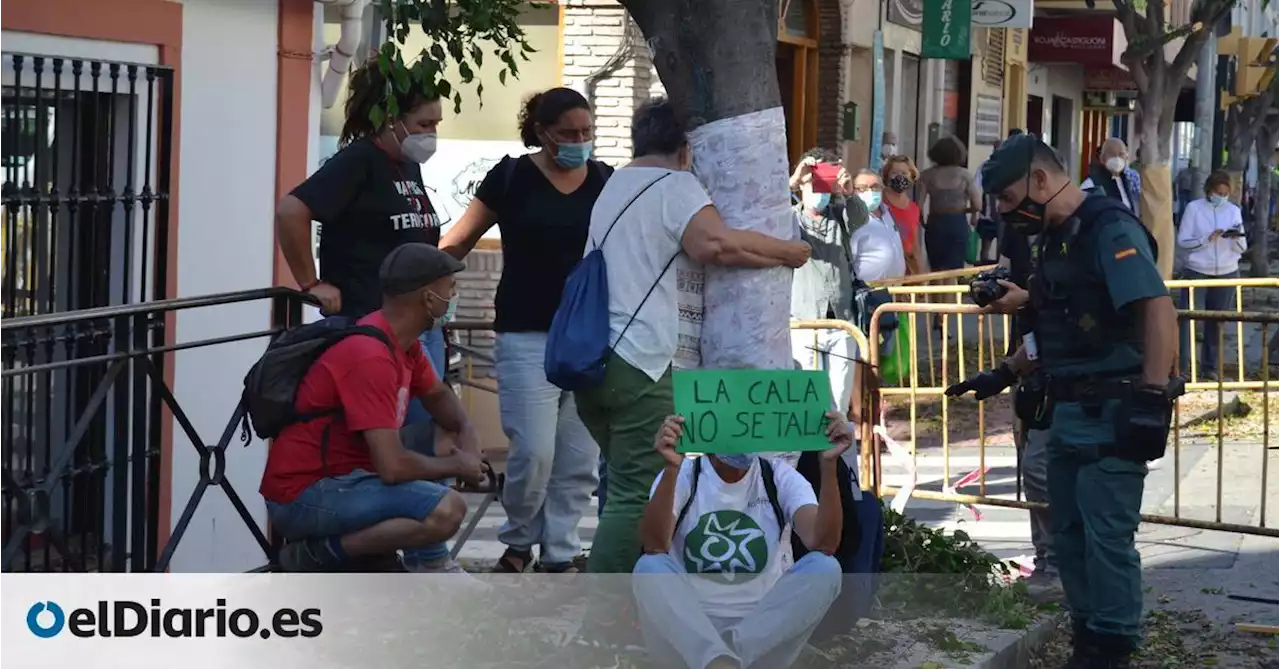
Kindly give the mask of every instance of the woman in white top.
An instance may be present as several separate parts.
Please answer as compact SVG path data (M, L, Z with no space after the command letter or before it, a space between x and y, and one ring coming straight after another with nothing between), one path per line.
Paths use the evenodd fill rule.
M844 515L837 482L837 462L852 443L849 424L839 412L828 412L827 437L832 447L820 454L820 499L806 479L782 459L763 460L758 454L726 454L687 459L674 450L684 430L681 416L670 416L655 436L652 452L666 465L653 483L640 527L645 555L636 565L632 586L647 647L660 667L722 668L790 667L841 590L841 566L831 554L840 546ZM810 552L789 566L790 529Z
M637 527L653 478L662 470L662 457L651 449L651 437L674 410L671 367L697 367L701 363L698 345L702 315L702 265L749 268L800 267L811 253L807 244L776 239L756 232L728 229L691 169L692 157L684 123L669 102L659 97L640 106L633 116L631 134L636 159L615 172L594 204L586 253L600 245L607 265L613 352L607 360L604 382L600 386L574 393L580 415L600 447L607 466L607 500L594 539L587 570L594 573L630 573L640 552Z
M1205 181L1204 198L1188 202L1183 214L1177 236L1177 243L1184 256L1182 279L1215 279L1239 277L1239 259L1247 248L1240 207L1228 200L1231 188L1229 174L1216 170ZM1219 331L1220 324L1212 321L1204 321L1197 379L1217 380ZM1233 291L1230 286L1196 289L1205 310L1229 310ZM1190 333L1184 320L1180 334L1180 358L1185 372L1190 370ZM1194 308L1183 295L1183 308Z

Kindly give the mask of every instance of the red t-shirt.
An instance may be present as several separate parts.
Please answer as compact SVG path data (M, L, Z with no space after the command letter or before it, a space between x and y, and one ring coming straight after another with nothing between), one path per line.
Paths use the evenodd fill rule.
M908 252L913 252L916 247L916 240L920 223L920 210L917 203L909 201L906 207L900 208L893 205L886 200L885 203L898 226L904 249Z
M361 433L371 429L399 429L403 424L409 397L422 397L438 380L417 343L392 355L381 340L355 334L344 339L322 354L304 377L298 389L296 406L299 413L341 408L342 414L287 426L271 445L260 489L264 499L279 503L290 502L305 489L325 476L341 476L357 469L374 470L369 449ZM376 311L357 322L381 328L394 343L395 337L381 311ZM322 463L320 450L321 436L326 425L330 425L326 471Z

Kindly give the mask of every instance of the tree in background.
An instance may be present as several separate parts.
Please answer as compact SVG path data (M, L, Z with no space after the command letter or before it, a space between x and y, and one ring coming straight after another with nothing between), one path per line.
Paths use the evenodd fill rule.
M1194 0L1191 6L1189 24L1181 26L1169 26L1165 2L1158 0L1112 0L1130 46L1121 57L1137 87L1135 122L1138 147L1137 156L1143 184L1142 219L1159 244L1159 267L1167 280L1172 274L1174 240L1172 207L1171 142L1176 104L1191 67L1213 30L1234 5L1236 0ZM1165 46L1180 37L1184 40L1171 61L1167 58Z
M1277 78L1273 77L1267 87L1259 95L1247 98L1229 106L1225 122L1227 157L1225 169L1230 174L1237 201L1242 202L1243 173L1252 153L1256 158L1258 178L1254 201L1252 226L1248 232L1250 271L1253 276L1270 276L1269 237L1268 233L1270 198L1270 169L1276 138L1274 127L1277 118L1272 110L1280 90Z

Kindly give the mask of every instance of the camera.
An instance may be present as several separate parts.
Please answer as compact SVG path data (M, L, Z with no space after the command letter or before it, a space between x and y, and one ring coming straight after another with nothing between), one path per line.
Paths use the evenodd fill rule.
M1012 282L1012 276L1008 268L999 266L991 270L976 275L969 285L969 292L971 300L980 307L985 307L1004 296L1008 292L1007 288L999 283L999 281Z

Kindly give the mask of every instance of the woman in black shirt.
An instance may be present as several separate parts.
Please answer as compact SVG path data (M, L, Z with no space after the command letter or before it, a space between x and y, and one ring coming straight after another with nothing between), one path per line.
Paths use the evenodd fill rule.
M537 153L504 159L489 171L464 215L443 237L440 248L462 260L490 227L500 226L504 266L495 301L496 360L501 418L511 445L503 501L508 517L498 536L508 547L498 564L498 571L521 572L531 566L533 546L539 545L541 569L556 572L572 571L582 548L577 527L596 486L599 449L578 416L573 396L548 382L543 368L547 334L569 273L583 256L592 209L612 169L590 158L595 122L587 100L571 89L555 88L529 98L519 117L521 139Z
M298 285L321 301L322 314L356 320L382 307L378 273L383 260L391 250L405 243L439 243L441 222L424 190L421 167L435 152L437 127L442 117L442 103L415 88L405 93L394 93L400 115L375 128L369 113L390 88L373 58L352 73L339 151L279 203L275 217L280 248ZM420 343L439 377L445 374L444 332L438 327L422 334ZM415 398L407 406L406 423L427 422L430 417ZM312 254L311 220L322 223L319 248L319 277ZM414 446L433 451L432 438Z

